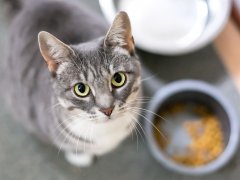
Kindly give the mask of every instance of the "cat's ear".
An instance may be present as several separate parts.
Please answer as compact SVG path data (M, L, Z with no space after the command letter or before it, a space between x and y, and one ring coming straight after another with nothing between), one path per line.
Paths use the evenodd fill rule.
M104 43L106 46L115 47L121 47L127 50L130 54L133 53L135 48L134 41L132 34L131 26L129 18L126 12L120 11L116 16L105 38Z
M72 54L74 54L74 52L71 48L71 47L65 44L61 41L51 34L47 32L43 31L41 31L38 35L38 40L40 51L48 66L49 71L54 74L55 74L59 65L68 59L68 57Z

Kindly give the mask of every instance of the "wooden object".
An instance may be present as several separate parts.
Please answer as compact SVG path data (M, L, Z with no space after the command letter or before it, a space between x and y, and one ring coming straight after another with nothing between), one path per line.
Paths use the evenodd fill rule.
M238 28L238 26L232 18L230 18L226 25L224 29L220 34L214 41L214 45L217 51L220 56L222 61L226 68L229 74L232 78L240 94L240 31Z

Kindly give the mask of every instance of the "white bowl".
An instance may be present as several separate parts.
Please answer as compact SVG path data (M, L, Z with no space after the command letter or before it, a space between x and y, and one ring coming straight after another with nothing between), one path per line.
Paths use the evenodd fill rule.
M129 14L132 23L133 35L138 48L157 54L172 55L177 55L187 53L201 48L211 42L220 32L228 19L231 7L231 0L180 0L182 1L174 0L119 0L116 6L115 0L99 0L100 6L104 15L111 24L117 11L124 10ZM175 14L171 13L175 11Z

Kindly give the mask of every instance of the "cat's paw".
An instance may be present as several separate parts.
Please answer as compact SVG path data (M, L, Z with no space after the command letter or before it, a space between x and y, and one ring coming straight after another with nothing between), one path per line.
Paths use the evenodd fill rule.
M78 154L71 152L66 152L65 155L66 160L71 164L77 167L88 167L92 165L94 161L94 156L89 154L84 153L80 154Z

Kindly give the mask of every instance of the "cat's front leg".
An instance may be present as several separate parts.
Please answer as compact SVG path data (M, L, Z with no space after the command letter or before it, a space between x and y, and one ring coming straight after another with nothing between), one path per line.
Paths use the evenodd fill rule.
M88 167L92 165L94 161L94 155L89 154L85 153L79 153L69 152L65 152L65 157L68 162L73 165L77 167Z

